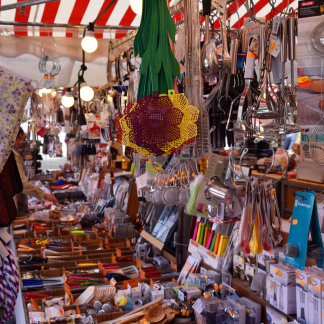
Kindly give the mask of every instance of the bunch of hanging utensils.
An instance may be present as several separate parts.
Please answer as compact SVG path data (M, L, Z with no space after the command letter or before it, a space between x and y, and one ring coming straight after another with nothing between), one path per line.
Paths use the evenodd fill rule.
M290 8L288 17L282 16L278 16L274 17L273 21L268 22L259 29L259 35L254 35L250 38L245 70L245 79L248 80L249 86L245 100L247 99L247 108L244 113L240 122L236 126L249 134L255 134L269 136L283 135L289 133L298 132L298 127L296 123L297 113L295 82L295 70L297 25L293 10ZM254 69L256 57L258 59L259 71L257 82L255 78L256 74ZM290 64L290 84L288 83L287 68L286 62L289 58ZM253 86L252 79L255 83L256 87ZM239 121L241 116L237 116ZM263 124L264 120L269 120Z
M274 16L274 8L269 21L255 19L251 24L251 19L247 19L250 29L246 27L242 30L230 30L226 24L226 11L219 10L221 23L220 33L222 37L209 38L209 8L203 1L206 20L206 40L201 53L201 59L202 75L212 88L210 93L205 103L205 107L209 114L210 140L213 151L229 146L234 146L239 137L243 143L244 138L257 135L272 136L282 135L299 131L296 122L297 114L295 80L295 71L297 24L294 11L291 7L284 15ZM290 62L289 69L286 63L288 59ZM238 137L233 135L238 133L243 133ZM286 70L290 70L289 79Z

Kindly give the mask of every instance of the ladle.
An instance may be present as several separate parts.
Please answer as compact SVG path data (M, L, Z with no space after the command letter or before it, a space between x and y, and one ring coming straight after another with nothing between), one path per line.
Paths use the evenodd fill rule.
M211 0L204 0L203 3L203 9L205 17L205 21L206 33L205 37L206 37L204 45L203 45L201 58L202 73L204 77L211 77L215 75L218 71L218 60L216 50L214 46L210 43L209 30L209 21L210 17L209 17L211 5Z

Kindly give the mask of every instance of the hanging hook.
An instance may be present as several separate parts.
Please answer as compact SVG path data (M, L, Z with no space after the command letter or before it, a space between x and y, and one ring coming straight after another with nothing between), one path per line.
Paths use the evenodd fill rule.
M47 26L47 23L45 23L45 29L47 33L47 37L49 37L50 36L53 42L54 46L54 53L53 57L57 58L56 57L56 42L52 34L51 36ZM51 55L47 55L45 52L44 47L44 39L42 42L41 48L42 52L44 55L45 56L51 57Z

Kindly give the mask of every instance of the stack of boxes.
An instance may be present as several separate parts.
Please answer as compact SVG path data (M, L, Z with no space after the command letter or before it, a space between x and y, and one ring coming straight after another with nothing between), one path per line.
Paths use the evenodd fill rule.
M319 269L315 268L308 268L303 271L296 271L296 282L297 286L296 291L297 313L297 320L302 323L308 324L315 324L324 323L324 272Z
M269 290L270 297L270 303L282 311L286 314L296 314L296 275L295 273L296 269L290 266L282 264L270 264L270 292Z

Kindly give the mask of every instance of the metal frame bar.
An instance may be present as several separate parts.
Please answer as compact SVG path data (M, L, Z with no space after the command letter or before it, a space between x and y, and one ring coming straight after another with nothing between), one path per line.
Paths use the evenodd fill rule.
M16 22L0 21L0 26L17 26L34 27L55 28L66 28L83 29L87 27L87 25L81 24L65 24L59 23L61 24L53 23L42 23L22 22ZM137 30L137 27L131 26L122 26L102 25L95 25L96 30L100 29L117 30Z

